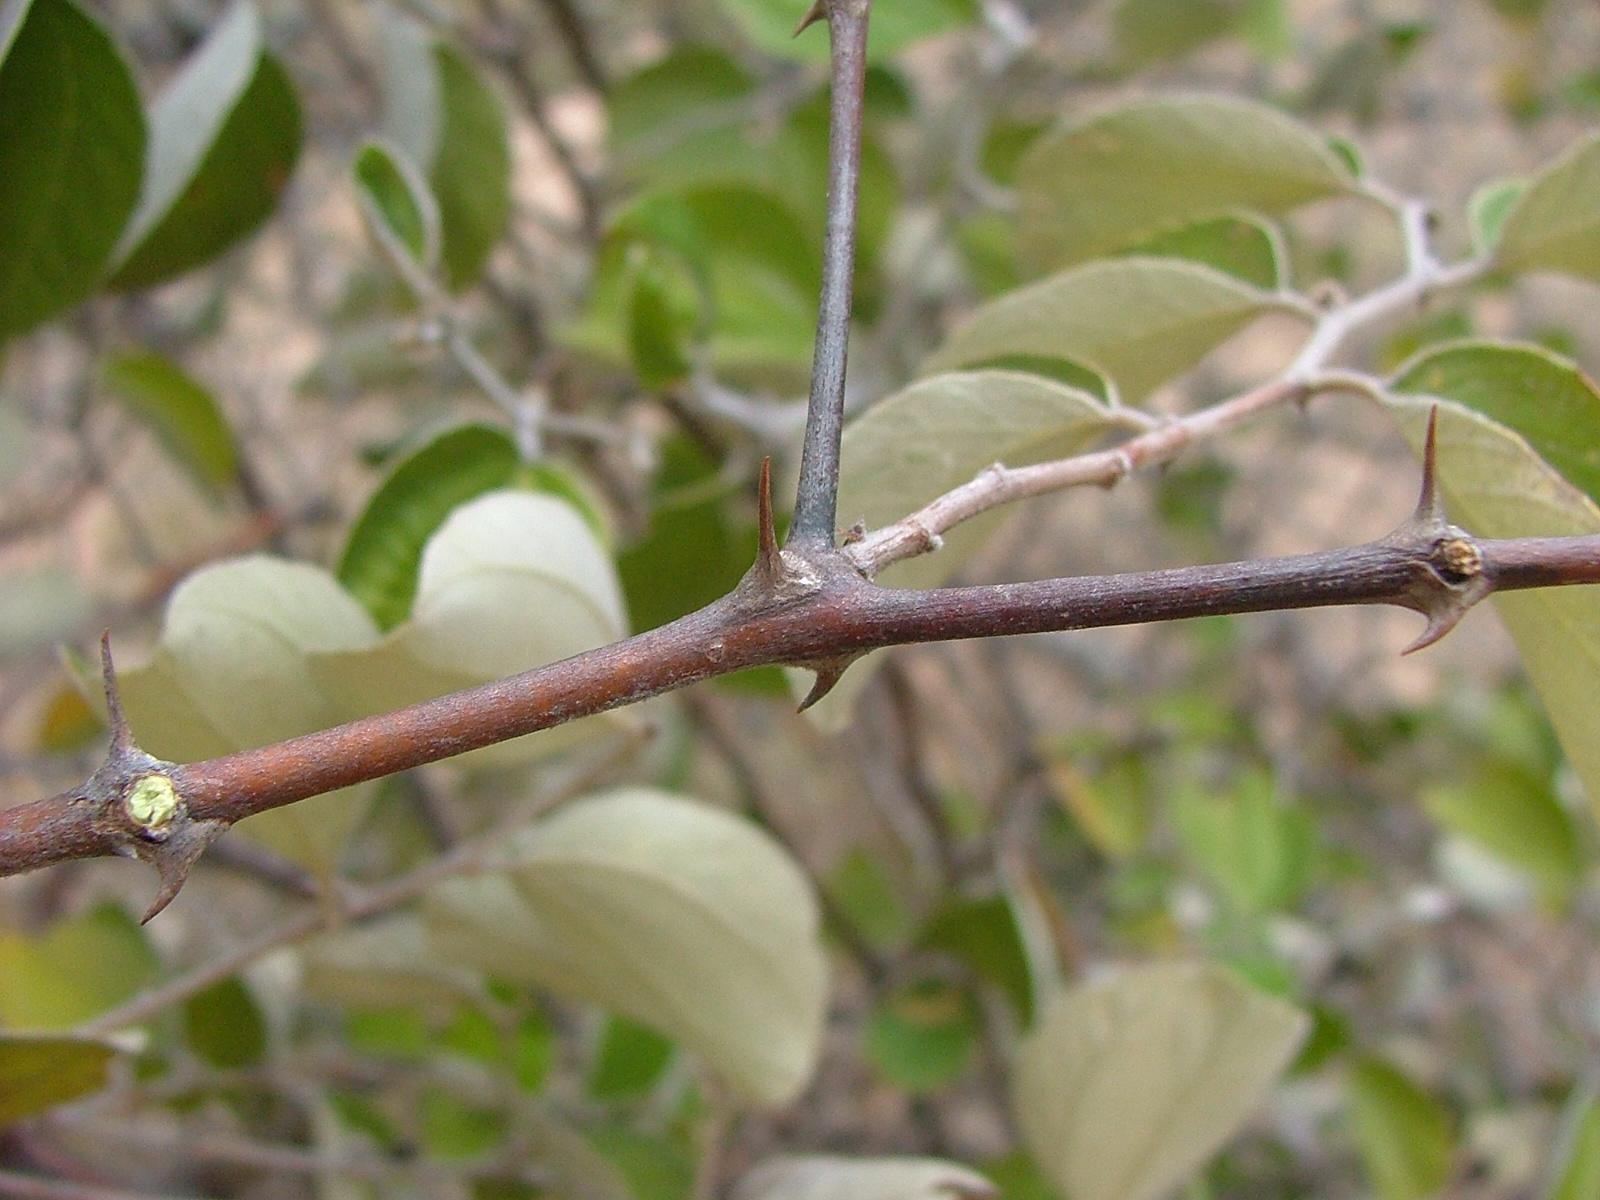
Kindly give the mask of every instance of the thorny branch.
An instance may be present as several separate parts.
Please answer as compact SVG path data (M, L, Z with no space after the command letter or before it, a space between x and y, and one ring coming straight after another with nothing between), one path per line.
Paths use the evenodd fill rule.
M849 316L867 0L819 0L808 20L827 18L833 35L834 85L825 281L795 523L782 550L772 527L769 469L761 472L761 553L748 574L729 595L664 627L490 684L258 748L186 765L158 761L139 749L120 714L109 650L103 655L114 737L106 762L82 787L0 812L0 876L79 858L113 855L142 858L157 867L163 883L147 920L175 895L193 862L216 835L246 816L546 728L751 666L788 663L816 670L820 697L859 654L883 646L1331 605L1382 604L1410 608L1428 618L1416 649L1445 634L1467 609L1494 591L1600 582L1600 536L1481 541L1445 522L1434 497L1432 429L1419 509L1389 537L1356 547L1288 557L1150 572L923 591L887 589L872 582L874 572L897 559L936 548L943 530L1001 502L1089 482L1108 483L1289 401L1332 389L1382 391L1378 382L1325 365L1355 328L1420 301L1434 289L1469 282L1483 271L1480 262L1440 268L1428 250L1422 209L1390 198L1407 232L1408 270L1399 281L1323 313L1296 362L1278 379L1190 416L1147 426L1109 450L1025 468L995 466L917 513L840 550L833 546L839 437ZM424 870L364 896L345 915L404 902L435 877ZM105 1028L133 1023L163 1001L158 991L136 1013L114 1012L97 1023ZM321 926L319 913L268 935L291 941ZM432 866L441 873L461 868L459 846Z

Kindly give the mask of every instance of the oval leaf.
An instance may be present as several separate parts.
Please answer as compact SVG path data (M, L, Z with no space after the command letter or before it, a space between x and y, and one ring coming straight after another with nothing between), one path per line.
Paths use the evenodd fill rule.
M121 230L138 197L146 135L138 95L127 66L102 27L68 0L36 0L31 4L10 4L0 20L12 22L0 35L0 247L0 340L31 328L87 296L99 281Z
M1504 217L1495 258L1496 266L1513 271L1550 270L1600 282L1600 134L1583 140L1531 182Z
M1216 270L1180 260L1133 257L1084 264L1005 295L979 308L925 364L925 371L950 370L1011 355L1066 357L1101 371L1133 402L1188 368L1256 318L1272 311L1296 311L1283 301Z
M105 1087L109 1066L118 1053L118 1047L106 1041L67 1035L0 1032L0 1127Z
M1273 109L1255 102L1219 97L1179 97L1141 100L1123 104L1058 129L1035 142L1019 165L1019 260L1043 272L1130 247L1157 234L1236 211L1276 216L1310 202L1350 192L1355 184L1349 170L1317 133Z
M1282 285L1283 261L1286 256L1281 233L1274 227L1259 219L1245 216L1225 216L1207 220L1161 233L1132 247L1127 253L1137 256L1178 258L1208 266L1262 289L1273 290Z
M1444 396L1441 401L1438 448L1439 481L1450 517L1477 536L1493 538L1600 534L1600 506L1553 470L1522 435ZM1600 589L1590 587L1526 591L1493 596L1494 605L1515 642L1528 673L1596 812L1600 814L1600 707L1593 703L1594 680L1600 669ZM1420 451L1433 398L1401 396L1391 405L1413 447Z
M192 761L268 743L338 723L341 714L319 688L311 670L311 655L370 644L378 635L368 615L324 570L257 555L216 564L187 577L170 598L157 648L149 663L120 673L124 703L140 744L159 758ZM314 871L330 872L372 789L363 785L249 817L239 829Z
M825 1156L796 1156L771 1159L748 1172L734 1189L731 1200L996 1200L1001 1193L992 1183L972 1170L951 1163L930 1159L903 1158L859 1159Z
M277 60L263 50L259 16L251 0L238 1L151 107L148 154L140 203L119 242L116 257L120 264L110 282L114 289L149 287L205 263L251 233L271 212L298 158L302 134L300 109L288 74Z
M1014 1101L1023 1134L1044 1171L1071 1200L1151 1200L1177 1187L1237 1132L1290 1060L1309 1026L1299 1010L1253 989L1227 971L1209 964L1170 963L1127 970L1110 979L1069 989L1055 998L1018 1051Z
M409 618L376 642L313 654L311 661L316 681L346 717L380 712L500 678L617 640L625 634L626 620L613 564L588 523L573 505L549 495L501 489L457 507L423 549L416 596ZM618 711L476 751L475 761L519 762L564 748L634 715ZM423 514L428 503L419 501L414 511ZM390 545L404 549L398 534Z
M370 229L386 253L405 253L427 273L437 266L441 235L441 221L437 201L418 167L399 148L381 141L368 141L357 151L352 168L358 191L358 199Z
M1451 1178L1454 1144L1449 1115L1443 1106L1390 1064L1370 1058L1356 1065L1348 1080L1348 1096L1355 1139L1369 1175L1382 1200L1426 1200L1437 1195Z
M107 387L137 419L151 429L175 460L211 495L216 496L233 484L238 476L238 455L234 440L218 404L209 391L170 360L155 352L141 351L119 355L107 363L102 374Z
M500 975L585 999L659 1030L700 1054L743 1097L762 1104L786 1103L806 1084L816 1061L827 995L827 974L815 899L804 872L774 840L746 820L699 803L644 789L630 789L574 803L516 839L507 875L450 883L430 895L425 912L439 952Z

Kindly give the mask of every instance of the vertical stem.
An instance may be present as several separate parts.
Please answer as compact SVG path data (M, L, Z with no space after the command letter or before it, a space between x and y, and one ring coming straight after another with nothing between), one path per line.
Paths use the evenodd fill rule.
M855 254L856 218L868 22L870 0L819 0L826 11L831 37L831 79L828 198L822 286L810 393L796 504L789 542L806 549L832 548L834 541L841 432Z

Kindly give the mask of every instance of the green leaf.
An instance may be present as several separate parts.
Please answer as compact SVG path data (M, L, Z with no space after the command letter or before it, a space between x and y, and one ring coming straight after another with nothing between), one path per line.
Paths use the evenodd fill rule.
M1127 248L1162 232L1237 212L1276 216L1313 201L1351 192L1354 182L1346 166L1317 133L1272 109L1254 102L1218 97L1137 99L1063 127L1035 142L1021 164L1018 180L1020 210L1019 259L1040 273Z
M1423 806L1435 822L1532 877L1550 902L1562 902L1579 881L1585 864L1578 833L1572 820L1553 793L1550 784L1526 768L1513 763L1491 760L1476 765L1465 782L1435 785L1422 793Z
M267 1030L264 1016L252 993L240 978L233 976L190 996L183 1005L184 1037L197 1056L210 1065L222 1070L235 1070L253 1066L264 1058L267 1048Z
M1191 367L1256 318L1273 311L1300 311L1282 300L1211 268L1172 259L1130 257L1083 264L1009 293L978 308L924 364L925 373L952 370L999 357L1018 354L1063 357L1095 369L1111 379L1125 398L1136 403L1153 389Z
M609 555L582 514L564 499L533 492L498 489L456 507L424 546L410 616L380 638L316 653L309 663L315 683L345 718L393 709L539 666L620 639L627 629L620 591ZM473 752L472 763L519 763L570 747L600 732L633 722L637 715L621 711L575 722ZM396 565L438 493L409 493L392 537L383 538L383 562Z
M61 1034L36 1034L0 1032L0 1128L105 1087L109 1066L119 1049L107 1041Z
M1518 179L1505 179L1491 182L1479 187L1471 196L1468 206L1468 216L1474 251L1480 255L1487 255L1496 249L1508 216L1527 189L1527 181Z
M70 1027L117 1005L153 982L159 973L159 963L138 924L120 908L107 902L52 924L40 937L29 937L20 933L0 932L0 977L6 981L0 992L0 1026L40 1030Z
M1307 882L1315 852L1315 830L1305 814L1280 803L1273 778L1262 770L1243 773L1229 793L1215 794L1192 786L1180 791L1173 801L1173 819L1187 853L1240 914L1256 915L1291 906Z
M170 597L157 647L148 663L121 671L122 697L140 744L156 756L185 763L261 745L336 724L342 715L320 688L312 672L313 655L371 644L377 632L362 607L322 569L263 556L222 561L189 576ZM314 871L330 872L347 837L359 820L373 791L365 784L250 817L238 829Z
M1004 892L989 896L954 899L935 912L927 922L919 940L920 947L944 951L966 964L975 974L993 984L1009 999L1024 1029L1033 1022L1034 986L1026 943L1013 898Z
M1071 1200L1152 1200L1178 1187L1239 1130L1293 1056L1310 1023L1297 1009L1251 988L1229 972L1206 963L1169 963L1126 970L1111 978L1065 990L1046 1007L1035 1030L1020 1044L1014 1079L1014 1103L1023 1135L1045 1173Z
M626 319L629 354L636 375L646 388L660 390L685 379L692 370L692 339L702 323L701 306L693 270L676 255L641 247L644 252L636 257Z
M452 289L460 292L481 277L491 249L507 229L511 211L509 142L504 111L499 101L466 54L442 42L433 49L441 108L441 122L437 153L430 164L429 181L438 200L443 237L442 252L447 282Z
M136 351L117 356L106 363L102 376L107 388L121 400L132 416L150 428L174 459L211 495L217 496L237 481L239 464L236 444L222 412L211 392L167 358L153 351Z
M969 1063L978 1040L979 1024L971 999L963 989L942 980L922 980L883 996L872 1010L865 1031L866 1056L888 1082L911 1094L930 1092L951 1083L960 1076Z
M777 842L745 820L695 802L642 788L577 801L520 835L507 848L508 872L445 884L429 895L424 908L434 948L451 959L592 1002L656 1029L696 1052L742 1097L761 1104L785 1103L806 1083L816 1059L826 1003L826 970L814 897L804 874Z
M1504 217L1494 258L1495 265L1507 271L1553 271L1600 282L1600 134L1582 140L1532 180Z
M1553 1148L1553 1156L1559 1164L1550 1189L1543 1200L1584 1200L1600 1194L1600 1101L1592 1091L1574 1091L1563 1120L1563 1131L1557 1146Z
M479 1000L483 991L481 980L473 973L447 961L437 952L423 918L407 913L325 935L307 944L301 952L304 986L311 995L356 1009L392 1009L397 1017L419 1007L433 1013L452 1013L464 1002Z
M768 1160L749 1171L734 1188L730 1200L998 1200L999 1192L985 1177L956 1164L930 1159L908 1158L850 1158L818 1155L783 1157Z
M10 569L0 574L0 657L8 657L76 637L85 622L94 619L95 606L87 592L83 580L73 571L57 565L42 565L36 568Z
M1159 61L1176 59L1215 39L1234 31L1245 0L1121 0L1113 13L1113 28L1117 47L1125 64L1134 67Z
M588 1094L596 1100L611 1101L639 1096L649 1091L660 1079L672 1061L675 1048L671 1040L650 1028L622 1017L611 1017L605 1025L588 1082Z
M606 98L608 155L623 175L677 176L678 170L740 178L759 170L754 147L742 129L755 112L755 80L740 64L717 48L683 45L616 84Z
M486 424L465 424L442 431L396 463L369 499L350 531L336 572L340 583L366 607L381 630L391 629L411 613L424 546L455 508L487 492L508 486L516 474L518 454L508 433Z
M1438 1194L1451 1177L1454 1143L1449 1111L1388 1062L1367 1058L1353 1068L1347 1082L1347 1096L1354 1138L1370 1178L1382 1200L1425 1200Z
M1440 405L1439 476L1446 507L1453 519L1477 536L1491 538L1600 534L1600 506L1554 471L1523 437L1502 425L1447 398ZM1517 646L1529 676L1597 813L1600 809L1600 708L1593 704L1593 681L1600 666L1600 596L1595 588L1568 588L1510 593L1493 597L1493 602ZM1413 447L1420 452L1432 399L1402 396L1391 405Z
M298 158L302 135L301 115L291 80L279 60L263 49L259 16L251 0L238 0L149 110L150 136L139 204L118 242L110 286L121 291L155 285L209 261L253 232L271 214Z
M1393 391L1448 399L1482 414L1516 433L1569 482L1600 503L1600 390L1577 364L1535 345L1481 341L1460 341L1428 349L1400 368L1391 385Z
M979 9L973 0L878 0L872 6L869 27L868 56L872 61L880 61L918 41L975 20ZM828 39L824 21L797 37L794 30L806 6L793 0L721 0L722 6L759 49L777 57L824 63L828 55Z
M138 95L126 64L102 26L68 0L11 1L0 15L0 240L0 341L34 327L89 295L101 278L116 241L138 198L146 134Z
M420 170L400 148L386 142L374 140L364 143L355 156L352 168L362 212L376 236L404 250L426 272L431 273L437 265L440 251L441 221L438 203Z
M1249 217L1224 216L1161 233L1130 248L1126 253L1147 257L1174 257L1208 266L1264 290L1273 290L1282 285L1284 252L1280 231L1261 220Z

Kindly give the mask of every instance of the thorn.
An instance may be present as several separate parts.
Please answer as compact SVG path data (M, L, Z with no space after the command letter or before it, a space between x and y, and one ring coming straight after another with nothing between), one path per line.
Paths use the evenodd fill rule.
M1453 605L1428 614L1428 622L1424 632L1400 652L1402 656L1407 656L1433 645L1453 630L1468 610L1469 605Z
M209 845L229 827L226 822L214 820L196 822L187 820L160 843L141 848L136 852L156 867L160 880L160 886L151 904L140 919L140 925L146 924L166 908L177 895L186 881L193 866Z
M776 534L773 513L771 483L771 457L767 456L763 459L759 475L758 489L759 567L769 580L776 580L784 571Z
M1437 493L1437 451L1438 405L1434 403L1430 411L1423 458L1423 471L1420 495L1413 519L1415 523L1422 525L1441 525L1444 519Z
M825 18L827 0L814 0L795 28L791 36L797 37L813 24Z
M798 706L797 712L803 712L817 703L833 690L847 668L860 654L849 654L836 657L797 664L815 672L816 678L812 688Z
M133 735L123 708L110 645L110 630L106 628L100 641L100 650L103 684L111 736L111 751L113 757L131 751L134 747Z

